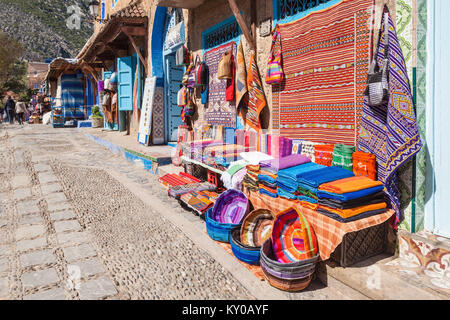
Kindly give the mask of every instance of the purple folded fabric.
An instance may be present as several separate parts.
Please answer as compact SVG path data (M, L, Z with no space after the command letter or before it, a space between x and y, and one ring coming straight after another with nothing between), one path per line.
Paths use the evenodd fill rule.
M267 160L260 162L260 166L274 172L279 172L277 171L285 169L289 168L308 163L312 162L311 161L307 156L298 154L294 154L279 159Z

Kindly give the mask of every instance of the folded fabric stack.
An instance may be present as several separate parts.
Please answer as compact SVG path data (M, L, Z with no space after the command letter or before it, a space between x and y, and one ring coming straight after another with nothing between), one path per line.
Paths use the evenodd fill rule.
M376 180L377 176L376 163L376 159L375 155L358 151L353 154L353 171L356 176L364 176L368 177L373 180Z
M180 200L197 213L201 216L205 214L207 210L211 208L214 204L216 200L220 195L216 193L211 191L203 190L205 191L194 191L183 194L180 198Z
M334 146L333 155L333 166L335 166L343 168L350 171L353 171L353 161L352 157L354 152L355 152L355 147L353 146L349 146L341 144L339 144Z
M298 182L298 186L301 194L298 198L302 206L315 210L317 210L318 206L318 197L317 195L318 191L318 187L323 184L329 182L343 179L354 176L353 172L337 167L324 167L323 165L321 169L307 171L303 173L297 175Z
M302 143L302 147L301 154L308 156L310 158L312 162L315 162L315 145L318 144L313 142L307 141L303 141Z
M205 148L204 156L206 159L206 165L212 165L217 164L226 167L228 167L232 162L237 161L243 158L239 155L243 152L247 152L248 148L238 145L232 144L234 145L228 145L214 146Z
M294 154L301 154L302 150L302 144L303 140L299 139L293 139L292 142L292 149L291 153Z
M289 199L297 199L298 195L299 183L299 178L302 174L316 170L322 169L326 167L312 162L307 162L307 163L281 170L278 173L277 180L278 192L280 196Z
M236 162L231 163L227 170L222 174L221 179L225 188L228 189L234 189L238 190L242 189L242 182L247 173L246 167L247 163L244 159Z
M258 182L265 186L262 193L267 195L267 187L271 188L270 192L272 193L269 195L275 198L279 196L289 199L295 199L295 196L291 196L291 194L286 190L280 189L277 183L278 173L279 171L283 170L307 163L311 162L309 158L303 155L294 154L282 158L264 161L260 162L261 171L258 177Z
M259 190L258 183L258 175L260 171L260 166L258 165L247 165L246 170L247 168L247 173L245 177L244 178L242 183L245 188L250 191L257 191Z
M197 140L184 143L183 143L182 147L183 155L200 162L204 162L204 152L205 148L209 147L218 146L222 146L224 142L216 140L209 139L207 140Z
M315 159L315 163L323 165L330 167L333 165L333 155L334 145L315 145L314 149Z
M319 186L317 194L319 199L319 206L317 211L334 219L345 223L365 218L382 213L386 212L387 204L383 193L384 185L379 181L375 181L367 177L361 176L357 176L326 183Z

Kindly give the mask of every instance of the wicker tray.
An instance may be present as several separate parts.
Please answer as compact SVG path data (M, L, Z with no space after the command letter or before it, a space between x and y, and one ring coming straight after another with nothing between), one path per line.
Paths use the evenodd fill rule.
M348 267L374 256L382 253L385 251L387 239L388 220L385 223L358 231L346 234L344 237L342 242L331 255L331 259L337 262L343 267Z

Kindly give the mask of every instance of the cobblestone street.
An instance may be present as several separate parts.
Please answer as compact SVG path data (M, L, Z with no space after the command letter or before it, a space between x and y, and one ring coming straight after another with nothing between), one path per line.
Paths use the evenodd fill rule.
M222 300L251 299L368 299L364 295L329 277L326 287L317 278L305 291L298 293L285 293L270 287L265 281L261 281L216 243L207 236L204 220L183 209L177 201L168 197L167 192L158 181L158 176L146 171L143 164L129 162L120 154L115 154L76 129L56 129L41 125L12 126L2 124L0 133L0 299L75 299L218 299Z
M9 299L253 299L252 295L218 263L198 247L176 227L150 208L104 170L115 170L135 181L152 194L159 194L166 201L167 209L174 211L183 210L168 198L161 187L149 173L139 170L124 159L93 143L77 130L63 129L56 130L42 126L10 127L3 126L0 132L0 202L0 298Z

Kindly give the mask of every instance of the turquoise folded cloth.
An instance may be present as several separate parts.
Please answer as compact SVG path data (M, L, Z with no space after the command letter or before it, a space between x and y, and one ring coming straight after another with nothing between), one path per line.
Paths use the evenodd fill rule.
M318 170L311 171L309 172L305 172L297 176L299 183L313 187L318 188L322 184L329 182L343 179L353 177L356 175L352 172L347 170L339 167L325 167Z
M311 162L290 168L284 169L278 172L277 182L278 186L287 191L293 193L297 191L298 187L299 177L308 172L313 172L320 169L327 167L314 163Z
M259 191L259 193L267 195L273 198L278 198L278 194L276 193L272 193L260 188Z
M280 197L292 200L296 200L297 198L298 197L294 194L280 188L279 189L278 187L277 192Z
M301 201L305 201L315 204L319 203L317 202L319 201L312 198L305 196L299 196L298 195L297 200Z

